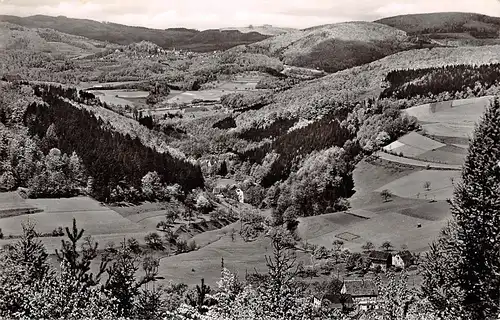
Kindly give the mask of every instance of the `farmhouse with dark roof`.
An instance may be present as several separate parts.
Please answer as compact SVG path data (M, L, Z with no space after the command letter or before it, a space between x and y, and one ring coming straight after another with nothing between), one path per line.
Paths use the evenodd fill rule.
M341 290L341 294L348 295L352 297L355 306L357 306L361 310L377 309L378 288L373 280L365 279L358 279L354 280L345 280L343 286Z
M381 270L385 272L387 269L391 267L392 263L392 254L388 252L382 251L371 251L368 257L371 263L371 268L374 269L380 267Z

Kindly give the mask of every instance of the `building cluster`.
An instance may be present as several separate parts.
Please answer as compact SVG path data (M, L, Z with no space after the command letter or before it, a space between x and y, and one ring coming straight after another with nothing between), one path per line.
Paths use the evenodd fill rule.
M354 279L344 280L340 294L335 294L315 295L313 298L315 307L326 307L354 311L365 311L378 309L379 288L374 280L361 278L362 279ZM415 263L413 254L406 250L394 254L387 251L372 251L367 255L370 263L370 269L374 271L381 271L386 272L389 268L406 269Z

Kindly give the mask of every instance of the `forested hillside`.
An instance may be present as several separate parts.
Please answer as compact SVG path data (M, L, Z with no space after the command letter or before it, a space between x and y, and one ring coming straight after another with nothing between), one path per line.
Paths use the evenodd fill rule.
M238 45L247 44L262 40L270 37L256 32L246 33L242 33L238 31L227 31L211 30L201 31L182 28L161 30L141 27L134 27L112 23L104 23L96 21L84 19L75 19L64 17L55 17L39 15L27 17L5 16L0 16L0 21L8 22L30 28L48 28L69 34L81 36L92 39L125 45L145 40L152 42L164 48L171 48L182 49L200 52L208 52L216 50L224 50Z
M371 100L366 102L353 104L335 103L328 106L329 113L316 121L300 122L296 119L276 119L270 125L245 129L238 133L239 137L248 140L245 144L238 142L233 148L238 148L239 162L232 165L232 169L245 176L250 176L261 185L248 192L248 201L259 206L275 208L278 215L284 215L291 219L295 216L310 216L345 209L349 204L345 201L352 194L353 186L352 173L358 161L382 144L397 138L417 126L416 121L401 114L396 106L382 100L378 101ZM248 144L247 148L241 150L242 146Z
M397 70L389 73L385 79L389 86L380 94L382 98L388 97L398 99L410 99L415 97L434 96L447 92L452 97L461 94L470 94L476 96L481 96L488 90L493 87L497 87L500 76L500 64L488 64L484 65L458 65L433 68Z
M300 67L317 68L329 72L333 72L368 63L394 53L414 47L404 32L400 30L380 24L365 22L349 22L315 27L283 34L245 46L244 51L262 53L275 57L278 57L287 64Z
M328 113L330 105L337 101L351 102L365 99L378 97L384 89L384 80L388 73L395 70L429 68L440 67L448 65L480 65L492 63L497 63L499 46L484 46L480 47L437 48L413 50L397 53L365 65L345 70L317 79L298 84L291 89L279 93L274 97L273 102L257 111L244 113L237 117L236 121L240 127L247 127L254 123L268 123L274 117L278 118L283 117L313 119L318 116Z
M34 85L32 89L26 86L21 86L28 97L32 95L35 101L16 107L8 103L2 105L0 112L8 134L14 140L8 143L6 147L19 138L26 139L36 151L25 147L14 152L30 152L29 163L22 164L23 168L19 167L19 162L15 161L8 166L13 170L9 176L12 181L10 188L20 186L34 188L51 188L52 183L57 183L58 187L50 190L32 192L32 196L63 196L73 194L83 188L97 199L104 201L120 201L124 200L135 201L143 199L142 190L143 177L149 172L157 172L160 180L156 183L167 186L177 184L186 192L198 187L203 187L203 178L199 167L185 160L174 157L166 151L160 153L154 148L145 146L138 137L131 138L129 134L118 133L109 122L104 121L86 108L80 108L74 105L90 99L73 89L50 85ZM53 154L54 147L64 154L56 153L57 157L74 154L82 170L77 186L58 195L60 181L53 174L43 177L36 167L36 161L42 159L45 154ZM29 130L30 137L14 133L13 129L23 123ZM16 87L4 86L8 90L16 90ZM24 170L22 176L17 173L20 169ZM28 161L27 157L16 156ZM8 158L13 156L8 154L3 155ZM66 174L64 167L62 172Z
M453 34L468 34L473 37L478 38L497 38L500 27L500 18L473 13L449 12L441 12L439 13L413 14L390 17L378 20L376 22L397 28L405 31L411 34L427 34L432 37L439 38L439 34L445 37L453 37Z

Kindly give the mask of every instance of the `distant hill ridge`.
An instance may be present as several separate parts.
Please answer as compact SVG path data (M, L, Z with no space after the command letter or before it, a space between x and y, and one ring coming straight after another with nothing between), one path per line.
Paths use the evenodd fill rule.
M474 13L452 12L441 12L437 13L415 14L406 15L402 15L381 19L374 22L376 22L397 28L405 31L411 34L448 34L467 33L476 38L498 38L500 27L500 18Z
M264 35L268 35L273 36L290 32L294 32L299 30L292 28L290 28L278 27L270 25L264 25L256 26L250 25L252 26L242 27L231 27L223 28L219 29L222 31L226 31L235 30L243 33L256 32Z
M409 49L415 45L410 42L406 32L383 24L362 21L349 22L323 25L281 34L246 46L244 50L279 57L284 63L299 67L315 68L331 72L335 72L374 61L396 52Z
M263 40L269 37L268 35L263 35L256 32L243 33L233 30L225 31L213 30L197 31L197 30L181 28L172 28L163 30L129 26L113 23L104 23L92 20L84 19L74 19L61 16L55 17L42 15L38 15L27 17L21 17L5 15L0 15L0 22L8 22L30 28L50 28L64 33L81 36L92 39L125 45L145 40L156 44L166 49L172 48L203 52L218 50L224 50L238 45L247 44Z

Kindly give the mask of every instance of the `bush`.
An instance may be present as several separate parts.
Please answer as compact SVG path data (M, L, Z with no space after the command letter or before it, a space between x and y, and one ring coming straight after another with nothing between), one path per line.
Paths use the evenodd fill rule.
M52 231L52 236L57 237L63 236L65 235L64 232L63 228L60 226L58 227Z
M165 221L160 221L156 226L156 228L161 230L164 231L168 230L170 228L169 224Z
M385 202L389 201L392 197L392 193L387 189L383 189L385 190L382 190L380 194L384 201Z
M152 232L147 235L146 235L144 239L147 245L153 250L163 250L164 248L164 244L162 239L159 235L159 234L155 232Z
M218 207L211 211L209 215L209 216L211 220L218 220L222 219L229 220L233 220L237 219L237 215L235 212L231 211Z
M314 258L319 259L326 259L330 257L330 253L326 247L322 246L320 247L318 247L314 252Z
M177 253L182 253L189 252L188 245L186 240L180 240L176 242L177 249Z
M134 254L141 254L142 252L140 245L137 239L133 238L131 238L127 240L127 245Z
M174 234L171 229L167 229L166 231L165 229L164 237L165 241L170 244L175 245L177 242L178 235Z
M179 217L179 212L175 210L168 210L165 216L166 220L166 223L170 224L174 224L176 219L180 218Z
M187 247L188 251L188 252L197 250L198 248L198 247L195 240L191 240L193 241L190 241Z
M207 198L206 196L201 193L197 195L196 201L195 208L204 214L206 214L210 212L213 208L213 204Z

